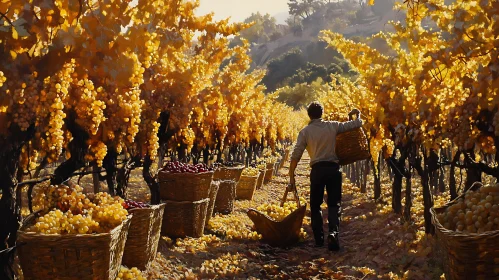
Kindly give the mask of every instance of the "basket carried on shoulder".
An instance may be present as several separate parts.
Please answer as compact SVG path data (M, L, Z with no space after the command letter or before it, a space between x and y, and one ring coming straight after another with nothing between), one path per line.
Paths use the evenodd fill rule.
M345 165L353 163L357 161L368 159L371 157L368 145L367 138L362 128L357 128L357 129L339 134L337 135L336 140L336 155L338 156L340 165Z
M237 183L236 192L236 199L251 200L252 200L254 193L256 189L258 178L260 176L241 176L241 180Z
M160 186L160 196L161 200L184 201L199 201L208 198L211 183L213 176L213 172L195 173L169 173L161 170L158 175Z
M436 235L444 255L444 269L447 279L453 280L462 279L499 279L499 245L499 230L485 232L483 233L465 233L454 231L444 228L438 219L437 215L441 214L450 206L457 203L460 198L464 198L465 192L454 200L442 207L430 209L432 217L432 222L436 230ZM482 187L482 184L477 182L467 192L475 191Z
M213 181L211 185L209 197L209 203L206 217L205 226L207 226L210 220L213 215L214 211L215 203L219 188L220 184L220 181Z
M29 226L34 224L37 213L34 213L26 218L24 224L18 232L18 244L22 244L17 249L25 280L34 279L38 279L42 280L51 279L72 279L77 280L92 279L106 279L115 280L118 274L121 263L128 231L132 217L130 216L118 226L108 233L92 234L47 234L28 232L24 230Z
M173 238L182 238L187 236L196 238L203 237L207 210L208 208L209 197L202 200L194 202L185 201L181 202L173 201L165 201L166 205L162 223L161 235Z
M220 213L225 215L233 212L234 208L234 204L236 196L236 182L231 180L224 180L226 181L221 181L215 202L214 213Z
M164 203L159 205L154 205L149 208L137 208L128 211L133 214L133 216L129 230L123 257L123 264L129 267L136 267L142 270L146 270L151 262L155 259L159 241L165 205Z

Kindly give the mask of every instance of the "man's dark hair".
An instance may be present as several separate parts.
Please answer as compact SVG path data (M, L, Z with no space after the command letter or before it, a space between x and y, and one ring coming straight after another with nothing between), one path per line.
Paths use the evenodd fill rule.
M307 109L308 117L309 115L310 119L318 119L322 117L323 112L323 108L321 104L319 102L315 101L311 103L310 103Z

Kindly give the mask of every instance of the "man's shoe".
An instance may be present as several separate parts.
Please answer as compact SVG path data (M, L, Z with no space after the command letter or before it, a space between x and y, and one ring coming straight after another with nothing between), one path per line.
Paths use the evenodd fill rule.
M324 247L324 243L315 243L314 247L316 248L320 248Z
M339 251L340 247L339 242L339 238L338 233L330 233L328 236L328 249L331 251Z
M316 239L315 240L315 246L313 246L317 248L319 247L323 247L324 245L324 238L318 238Z

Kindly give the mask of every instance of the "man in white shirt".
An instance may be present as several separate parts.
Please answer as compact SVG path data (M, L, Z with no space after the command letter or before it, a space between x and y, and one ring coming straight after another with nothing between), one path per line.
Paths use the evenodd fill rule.
M324 189L325 187L328 195L327 203L328 207L328 220L329 224L328 249L335 251L339 250L339 220L341 213L341 198L342 176L338 162L338 158L335 152L336 139L336 135L348 131L361 127L362 123L359 110L355 109L350 112L348 116L357 115L356 120L346 122L328 121L322 120L323 108L321 104L317 102L312 102L308 107L307 111L311 120L309 124L299 132L297 142L291 156L291 160L289 172L290 178L290 184L295 185L295 169L306 148L310 157L310 165L312 168L310 175L311 186L310 197L311 220L316 246L321 248L324 244L324 238L323 221L321 207L324 197Z

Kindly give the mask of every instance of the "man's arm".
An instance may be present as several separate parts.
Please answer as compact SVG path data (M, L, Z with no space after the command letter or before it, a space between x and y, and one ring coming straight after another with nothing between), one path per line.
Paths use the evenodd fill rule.
M297 166L299 160L291 159L289 170L290 182L290 184L295 185L295 170Z
M295 184L295 170L299 161L300 160L307 145L306 140L303 129L299 134L297 140L296 144L293 150L291 157L291 161L289 170L290 182L291 184Z
M363 123L360 117L360 112L358 109L354 109L349 113L350 121L344 122L338 122L338 133L342 133L345 132L361 127ZM357 115L357 118L354 120L352 120L352 115Z

